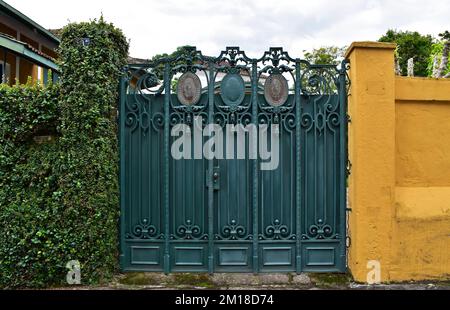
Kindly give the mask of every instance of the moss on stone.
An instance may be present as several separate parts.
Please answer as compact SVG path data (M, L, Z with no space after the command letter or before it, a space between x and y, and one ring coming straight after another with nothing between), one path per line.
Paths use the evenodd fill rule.
M120 284L131 285L154 285L161 284L158 280L151 276L151 274L141 273L136 273L138 272L134 273L128 273L122 278L119 281Z
M295 276L291 273L288 273L288 283L291 284L292 284L294 277Z
M205 274L180 273L175 273L174 275L173 273L171 284L176 285L183 285L200 287L211 288L215 286L209 275Z
M347 274L339 273L317 273L315 274L309 274L309 275L311 279L312 283L318 287L331 288L331 287L336 288L340 287L344 288L348 287L348 286L352 280L351 275Z

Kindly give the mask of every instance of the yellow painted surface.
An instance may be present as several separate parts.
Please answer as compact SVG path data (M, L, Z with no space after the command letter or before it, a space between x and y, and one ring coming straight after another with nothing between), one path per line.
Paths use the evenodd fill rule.
M447 280L450 275L450 187L396 187L396 193L395 208L396 212L395 223L393 228L392 257L388 280L396 281L434 279Z
M397 101L401 100L424 101L450 101L450 93L448 90L450 86L450 79L446 78L447 79L442 78L438 79L434 78L414 77L398 77L398 75L395 79L396 86L395 87L395 95Z
M442 217L450 217L450 187L396 187L395 200L395 204L396 218L403 219L426 219Z
M349 233L352 242L349 251L349 267L356 281L365 282L367 278L367 262L373 259L381 262L381 281L399 281L450 278L450 80L395 77L393 70L394 65L393 46L374 42L353 43L346 54L351 63L350 78L352 83L349 99L349 111L352 121L349 125L349 156L352 163L352 172L349 178L349 205L352 210L349 217Z
M354 49L369 49L371 48L379 50L382 49L393 50L397 46L393 43L384 42L364 41L356 41L351 43L351 44L347 49L344 55L345 58L350 58L350 54L352 53Z
M398 100L396 106L396 182L398 186L450 186L450 83L446 81L434 81L434 85L445 84L441 88L441 92L447 91L447 96L449 101L410 101ZM423 92L420 96L424 96Z
M389 267L389 278L384 280L394 281L425 280L431 279L446 280L450 279L450 239L449 235L450 221L450 217L444 217L408 218L397 218L393 227L392 235L393 237L391 253L392 259Z
M393 51L396 45L360 42L352 44L347 53L351 67L350 72L351 86L349 100L349 113L352 121L349 125L349 158L352 164L352 168L349 180L349 206L352 210L349 215L349 232L351 239L351 246L349 250L349 268L356 281L366 282L368 269L366 267L369 260L378 260L381 264L381 278L386 280L389 276L386 266L390 266L390 245L393 217L393 205L395 190L395 172L393 168L395 163L395 122L394 58Z

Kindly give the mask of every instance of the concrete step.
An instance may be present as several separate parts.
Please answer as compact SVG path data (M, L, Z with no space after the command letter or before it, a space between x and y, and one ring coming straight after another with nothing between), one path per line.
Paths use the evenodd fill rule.
M118 276L112 285L116 287L143 286L154 287L186 287L215 288L238 287L248 288L267 287L274 287L307 288L312 286L311 276L305 273L298 274L292 273L276 273L264 274L242 273L217 273L213 274L197 273L172 273L167 275L162 273L153 273L137 272L135 273L125 273Z

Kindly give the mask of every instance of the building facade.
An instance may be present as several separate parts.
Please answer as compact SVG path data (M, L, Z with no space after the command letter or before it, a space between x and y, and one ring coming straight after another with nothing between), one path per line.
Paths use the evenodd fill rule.
M26 83L30 76L33 82L39 81L45 84L48 82L49 72L51 69L53 80L58 78L59 69L55 61L57 54L56 49L60 42L59 38L51 32L35 22L5 2L0 0L0 68L1 82L10 84L19 83Z

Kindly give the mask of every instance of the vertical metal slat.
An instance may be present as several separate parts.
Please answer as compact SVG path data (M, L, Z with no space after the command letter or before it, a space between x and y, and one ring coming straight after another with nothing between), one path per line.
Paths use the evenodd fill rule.
M347 160L347 129L348 125L347 118L347 103L346 80L346 59L341 64L339 79L339 93L340 115L341 120L340 133L340 148L339 171L340 175L339 184L339 193L340 197L339 208L340 228L340 252L342 268L340 269L344 270L346 265L346 198L346 178L347 172L346 168Z
M302 268L301 267L301 211L303 206L301 204L301 190L302 186L301 173L301 109L301 83L300 60L296 58L295 73L295 102L296 124L296 147L295 151L296 161L296 179L295 183L296 193L296 237L296 272L300 273Z
M119 151L120 169L120 184L119 182L120 190L120 248L121 250L119 263L122 270L125 268L125 253L126 249L124 240L125 236L125 215L126 211L125 200L125 186L126 182L125 177L125 115L125 103L126 97L125 76L124 76L126 72L125 69L120 79L120 83L119 90L120 94L119 107L119 140L120 147Z
M208 190L208 272L212 274L214 269L214 246L213 242L214 238L213 225L214 215L213 202L214 204L213 197L213 159L208 161L208 173L207 178ZM213 124L214 102L214 64L211 62L209 62L209 67L208 100L208 124Z
M252 183L253 202L252 206L253 212L252 216L253 218L253 270L256 274L259 270L258 247L258 188L259 184L258 175L258 159L253 159L253 185ZM258 127L258 108L257 87L258 83L257 64L257 60L252 60L252 80L251 84L252 90L252 122ZM257 150L258 146L256 134L251 137L257 141L253 141L253 153L257 155Z
M170 217L169 212L169 153L170 149L169 144L169 134L170 126L169 122L170 104L170 65L166 61L164 69L164 122L163 157L163 203L164 225L164 239L165 243L164 252L164 271L166 274L170 272L170 254L169 233L170 235L169 226Z

